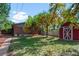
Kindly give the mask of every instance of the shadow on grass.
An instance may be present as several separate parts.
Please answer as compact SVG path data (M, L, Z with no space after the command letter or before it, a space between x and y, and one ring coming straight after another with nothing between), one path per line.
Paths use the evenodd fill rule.
M28 37L19 37L19 38L11 41L11 46L9 46L13 48L11 49L15 48L13 49L21 49L25 47L38 47L43 45L41 44L40 40L45 38L47 37L34 37L36 38Z
M57 39L59 40L51 40L50 43L53 44L57 44L68 45L79 45L79 41L69 41L63 40Z
M11 45L10 46L9 51L17 51L21 50L21 52L19 53L15 53L18 55L23 55L27 53L28 51L28 54L34 54L36 55L40 52L37 50L43 46L50 45L54 46L52 45L59 45L57 44L66 45L71 45L71 46L75 45L79 45L79 42L75 41L70 41L60 40L53 37L49 38L45 37L19 37L19 38L11 41ZM78 50L77 53L79 54ZM24 52L22 51L25 50Z

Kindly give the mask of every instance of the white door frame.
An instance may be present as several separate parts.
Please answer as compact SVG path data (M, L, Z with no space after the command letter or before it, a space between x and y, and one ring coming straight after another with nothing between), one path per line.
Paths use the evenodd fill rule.
M72 27L67 26L63 27L63 39L66 40L73 40L73 27Z

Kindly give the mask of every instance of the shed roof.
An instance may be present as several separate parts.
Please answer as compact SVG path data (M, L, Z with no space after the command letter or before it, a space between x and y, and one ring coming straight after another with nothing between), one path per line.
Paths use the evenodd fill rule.
M71 26L75 28L78 28L79 30L79 23L77 23L65 22L62 26L62 27L65 26Z

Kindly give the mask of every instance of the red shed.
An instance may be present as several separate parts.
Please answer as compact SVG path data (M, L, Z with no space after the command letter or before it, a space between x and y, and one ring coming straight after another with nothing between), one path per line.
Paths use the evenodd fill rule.
M59 37L60 39L69 40L79 40L79 24L77 23L65 22L67 23L65 23L60 27L59 32Z

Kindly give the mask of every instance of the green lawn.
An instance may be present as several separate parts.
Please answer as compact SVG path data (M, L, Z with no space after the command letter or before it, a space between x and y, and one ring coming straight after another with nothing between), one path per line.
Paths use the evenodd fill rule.
M68 41L60 40L56 37L47 37L49 38L41 36L35 36L37 37L31 36L33 37L18 37L18 39L12 40L11 43L9 50L9 52L12 52L12 55L21 56L53 56L51 55L55 56L64 55L70 55L68 56L73 55L79 55L79 49L78 51L79 47L79 42L75 41Z

